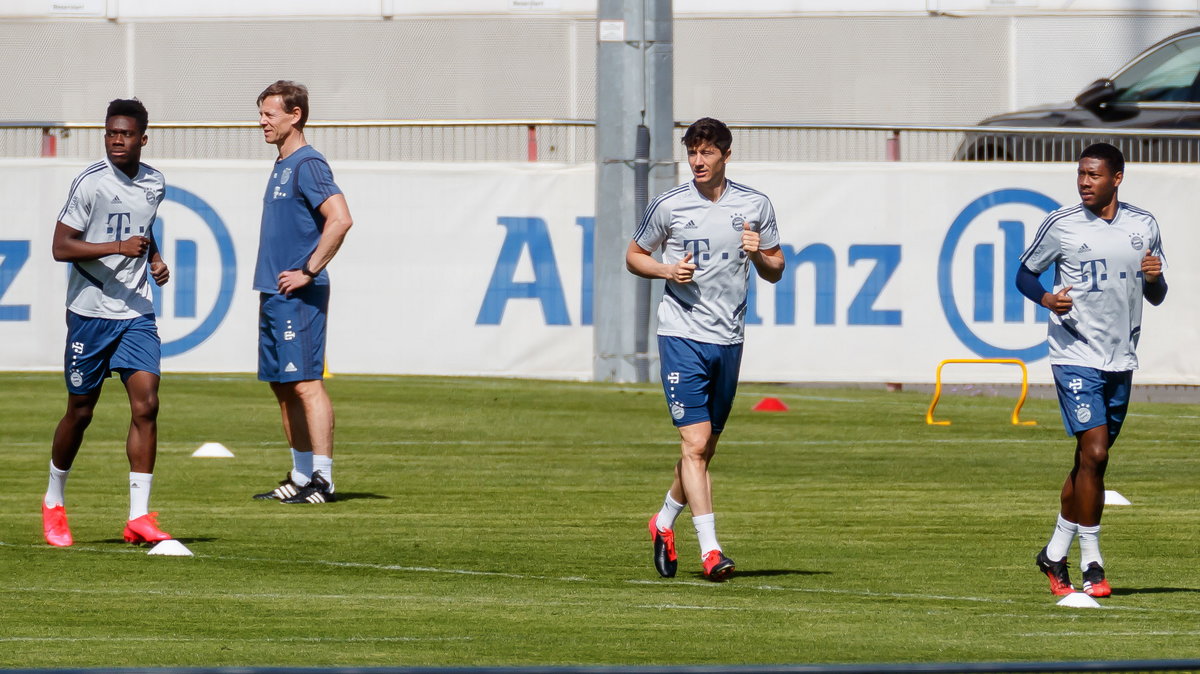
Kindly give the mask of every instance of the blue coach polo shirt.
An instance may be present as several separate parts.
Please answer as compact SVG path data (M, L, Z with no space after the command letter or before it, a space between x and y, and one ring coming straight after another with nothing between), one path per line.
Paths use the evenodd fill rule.
M334 181L331 169L323 156L309 145L305 145L284 159L276 161L264 197L257 262L254 277L254 290L267 293L277 293L279 274L285 271L302 269L317 247L325 222L318 208L330 197L342 193ZM324 269L312 280L315 285L328 285L328 274Z

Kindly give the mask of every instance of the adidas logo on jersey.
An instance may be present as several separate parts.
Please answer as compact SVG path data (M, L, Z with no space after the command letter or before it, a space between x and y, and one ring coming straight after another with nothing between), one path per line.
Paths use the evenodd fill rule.
M1091 252L1090 247L1085 243L1077 249L1077 254L1083 254Z
M289 362L285 367L284 371L289 373L298 371L296 367L293 362Z
M689 220L686 224L684 228L685 229L695 229L699 227L694 223L694 221L693 220Z
M122 203L119 197L120 196L114 196L111 202L109 203L114 204L120 204Z

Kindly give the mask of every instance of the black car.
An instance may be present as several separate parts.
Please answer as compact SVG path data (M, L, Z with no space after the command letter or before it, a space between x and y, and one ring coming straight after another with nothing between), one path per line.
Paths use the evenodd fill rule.
M1045 106L990 117L980 123L979 127L1008 127L1009 131L969 133L956 152L955 159L987 161L1074 161L1083 148L1093 142L1109 142L1121 148L1129 161L1160 162L1200 162L1200 136L1171 135L1174 130L1200 130L1200 26L1173 35L1148 48L1110 78L1100 79L1088 86L1076 97L1074 105ZM1060 128L1061 132L1020 133L1010 130L1017 127ZM1104 130L1139 130L1105 134Z

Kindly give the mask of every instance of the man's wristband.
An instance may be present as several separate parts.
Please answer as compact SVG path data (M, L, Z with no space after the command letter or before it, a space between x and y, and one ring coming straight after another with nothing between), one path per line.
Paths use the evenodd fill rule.
M318 274L309 269L307 263L305 263L301 270L303 274L311 278L316 278L314 277Z

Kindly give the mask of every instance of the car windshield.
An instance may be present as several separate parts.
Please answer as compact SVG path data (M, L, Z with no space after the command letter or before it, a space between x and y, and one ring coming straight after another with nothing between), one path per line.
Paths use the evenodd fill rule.
M1116 92L1115 101L1128 103L1150 101L1200 102L1200 89L1197 85L1197 75L1200 70L1200 36L1192 36L1171 43L1149 54L1116 77L1114 81Z

